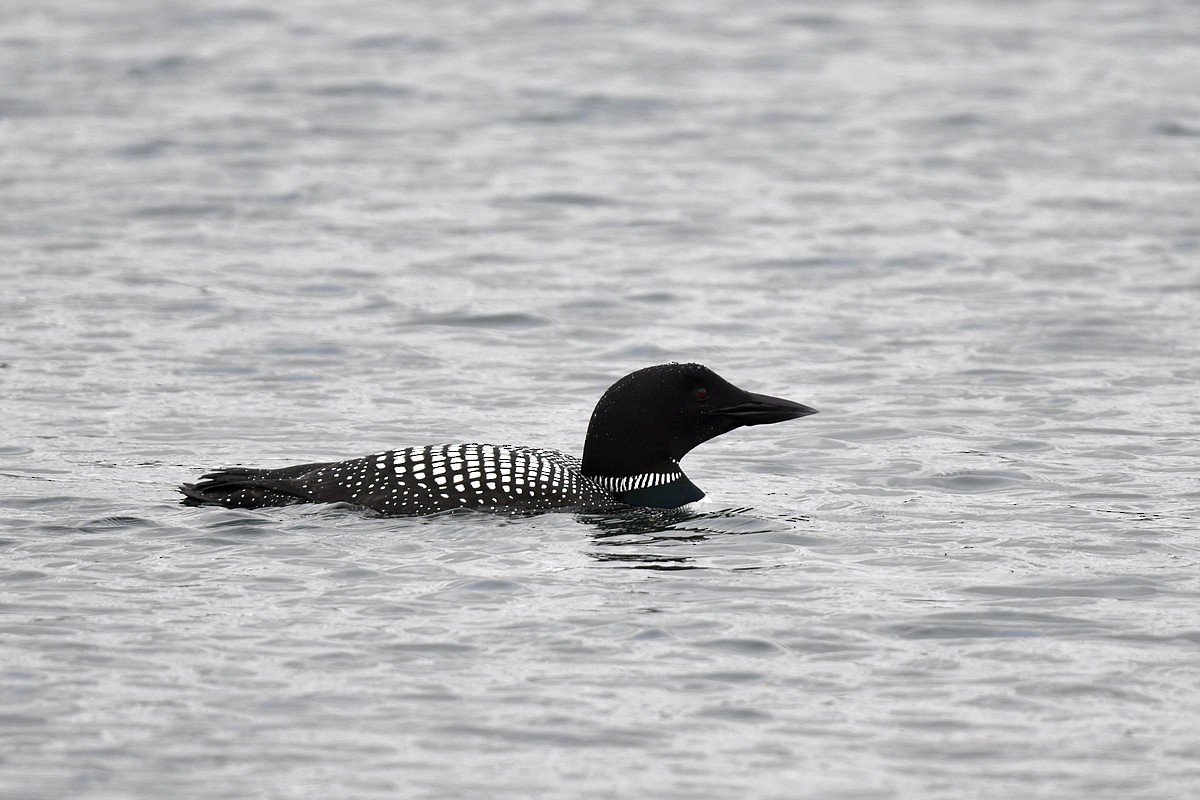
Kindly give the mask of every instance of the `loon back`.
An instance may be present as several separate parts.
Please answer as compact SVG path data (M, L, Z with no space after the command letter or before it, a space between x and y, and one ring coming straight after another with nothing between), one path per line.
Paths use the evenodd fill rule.
M602 511L631 506L673 508L701 499L705 494L684 475L678 461L697 444L741 426L773 423L817 413L813 408L782 399L745 392L699 364L671 364L645 368L619 379L601 398L591 418L582 459L553 450L504 445L454 444L388 451L346 461L297 465L279 469L228 468L204 475L198 483L180 485L184 504L252 508L310 503L347 503L391 515L423 515L457 508L539 510L571 508Z
M602 486L581 476L579 459L554 450L482 444L454 444L387 451L347 461L299 465L276 470L228 469L205 475L199 483L180 486L188 505L218 504L233 507L254 508L310 503L348 503L389 515L406 516L430 514L457 508L546 510L558 508L605 509L620 505Z

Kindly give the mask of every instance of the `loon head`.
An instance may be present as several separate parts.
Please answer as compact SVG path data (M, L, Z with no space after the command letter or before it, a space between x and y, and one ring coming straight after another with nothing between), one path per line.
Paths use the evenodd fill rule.
M655 507L675 507L701 499L705 494L687 480L677 462L697 445L739 427L780 422L817 413L815 409L789 400L743 391L700 364L671 364L643 368L620 379L602 395L591 417L584 448L583 473L613 493L619 501L631 505Z

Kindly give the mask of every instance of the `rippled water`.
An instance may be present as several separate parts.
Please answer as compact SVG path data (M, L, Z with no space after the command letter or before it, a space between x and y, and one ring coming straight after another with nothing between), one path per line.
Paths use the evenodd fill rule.
M1200 786L1200 580L1197 381L1200 370L1200 8L1194 2L520 3L110 2L0 8L0 629L0 795L15 799L136 797L1181 798ZM579 452L591 404L614 378L666 360L701 360L741 386L814 404L819 417L735 433L700 447L684 465L710 499L695 512L606 517L461 515L389 520L322 506L251 512L179 508L172 486L219 464L281 465L442 441L509 441Z

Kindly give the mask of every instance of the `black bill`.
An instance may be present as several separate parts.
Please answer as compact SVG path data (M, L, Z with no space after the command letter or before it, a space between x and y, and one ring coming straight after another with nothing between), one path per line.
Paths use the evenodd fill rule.
M798 418L818 413L816 409L789 400L753 393L746 393L747 399L743 402L709 411L710 414L728 417L745 426L775 423Z

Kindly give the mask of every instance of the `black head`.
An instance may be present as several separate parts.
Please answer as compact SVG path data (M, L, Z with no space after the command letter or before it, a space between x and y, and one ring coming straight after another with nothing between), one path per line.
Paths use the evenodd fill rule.
M675 363L644 368L625 376L608 389L600 399L592 415L584 448L583 471L585 475L618 477L679 469L674 464L698 444L742 426L776 423L817 413L815 409L783 399L747 392L733 385L702 365Z

